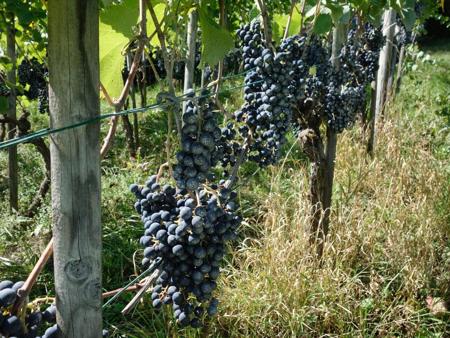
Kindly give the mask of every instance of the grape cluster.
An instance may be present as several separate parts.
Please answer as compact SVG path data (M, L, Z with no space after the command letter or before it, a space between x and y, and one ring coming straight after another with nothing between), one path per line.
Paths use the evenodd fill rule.
M197 98L193 97L193 92L189 93L189 99L186 103L186 108L182 117L183 121L181 140L181 149L177 154L177 165L174 167L173 174L179 188L194 191L199 188L200 184L204 183L208 177L211 168L216 165L221 156L216 150L216 145L221 137L221 131L218 125L217 119L214 113L214 104L205 98L207 91L202 91L200 97Z
M292 114L291 105L291 97L295 88L290 85L290 77L293 70L292 58L290 53L282 51L275 53L270 49L264 41L260 21L254 21L238 29L237 33L243 44L243 50L244 70L248 70L244 82L245 86L244 93L245 104L235 115L236 120L245 122L245 126L239 129L240 134L245 138L251 137L249 159L255 161L262 167L276 163L280 156L281 147L285 142L285 135L290 126Z
M327 87L327 92L324 99L324 116L327 120L328 125L333 132L338 133L342 132L343 130L352 126L356 119L357 113L360 111L361 107L365 105L365 87L361 85L350 86L352 85L342 86L338 81L334 82L330 81Z
M18 79L19 83L23 86L28 86L28 88L24 93L26 97L30 100L34 100L38 99L38 109L40 113L49 113L48 98L48 84L47 86L48 72L47 67L39 62L35 57L31 59L23 59L18 68Z
M173 70L173 79L180 81L182 81L184 80L185 62L184 60L179 60L174 63Z
M39 89L38 94L38 112L42 114L48 113L49 111L49 101L48 86L46 86L44 87Z
M218 301L211 296L217 285L216 281L220 272L219 266L225 254L225 246L226 242L235 238L235 231L241 220L236 213L238 206L236 200L237 194L226 188L222 181L220 186L211 185L211 190L199 190L197 195L188 194L186 190L175 189L169 185L160 186L155 174L146 181L145 186L132 185L130 189L138 199L134 207L141 216L145 231L139 242L145 247L143 264L146 268L151 262L157 259L161 260L159 267L160 273L153 290L151 297L153 306L158 309L164 304L172 304L174 316L180 326L200 327L204 314L211 316L217 312Z
M361 84L370 84L375 79L378 68L378 63L380 51L384 43L384 38L382 34L381 27L376 28L370 24L365 24L362 34L358 34L358 30L355 28L349 30L346 43L343 47L339 56L341 67L343 68L341 73L344 73L348 76L345 82L352 81Z
M11 309L17 298L17 291L23 286L24 282L18 282L14 283L10 281L6 280L0 282L0 335L2 336L24 338L35 338L40 337L45 338L56 337L56 333L52 333L56 330L56 325L47 328L42 336L39 336L39 332L44 324L52 324L56 323L56 308L54 305L50 305L44 312L36 311L28 313L24 318L24 324L19 317L11 313Z
M394 38L395 38L395 43L397 47L398 48L412 43L412 35L411 31L408 31L400 18L397 18L397 25L398 29L396 30Z
M26 313L23 318L23 323L21 318L11 313L11 308L16 301L18 296L17 295L18 290L24 285L23 281L14 283L8 280L0 281L0 337L31 338L56 338L59 332L56 322L56 307L53 303L43 311L36 310ZM107 338L109 334L107 330L103 330L103 338ZM39 332L43 332L42 336Z
M280 46L280 50L290 54L292 60L293 68L290 74L290 85L295 91L292 97L293 103L305 110L312 108L313 113L320 115L323 104L323 98L326 93L327 80L330 73L330 56L327 49L319 38L313 36L308 40L307 35L299 35L286 38Z
M216 148L220 161L219 161L223 168L232 167L236 164L237 158L242 150L242 144L236 141L237 133L235 123L229 121L225 126L221 128L221 135L220 139L216 144ZM224 172L224 174L226 177L228 173Z
M321 120L325 121L331 130L337 133L341 132L353 124L357 115L366 106L366 88L375 77L378 65L378 56L382 43L381 32L376 30L371 26L367 26L366 31L358 37L356 29L349 30L347 41L338 54L339 68L333 67L329 47L317 37L295 36L284 40L279 49L290 54L294 70L290 78L291 84L296 90L293 101L297 106L301 115L295 122L299 121L299 130L306 126L317 125Z
M379 54L384 42L384 39L381 32L381 28L376 28L369 24L365 24L362 34L360 34L357 28L350 29L348 33L346 42L341 49L339 55L339 68L337 69L330 67L326 89L327 89L323 102L323 115L328 125L334 132L339 133L353 124L358 114L363 112L367 105L366 88L375 80L378 67Z

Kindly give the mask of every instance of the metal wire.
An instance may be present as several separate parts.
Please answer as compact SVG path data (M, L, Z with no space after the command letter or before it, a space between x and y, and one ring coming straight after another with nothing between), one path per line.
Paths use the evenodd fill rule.
M0 150L24 143L53 134L62 132L66 130L72 129L97 122L104 119L108 119L117 116L127 115L135 113L142 113L150 110L167 107L174 103L162 102L164 103L159 102L144 107L125 110L106 114L102 114L90 119L84 120L67 126L56 128L47 128L19 137L0 142ZM222 93L242 88L248 85L263 82L261 81L255 81L255 82L228 88L224 88L218 92ZM184 95L175 96L171 99L179 104L183 101L190 99L189 94L182 94ZM223 80L237 77L245 74L251 70L246 71L223 78ZM204 98L214 96L215 92L201 95L195 98ZM197 89L196 92L201 91L201 89Z

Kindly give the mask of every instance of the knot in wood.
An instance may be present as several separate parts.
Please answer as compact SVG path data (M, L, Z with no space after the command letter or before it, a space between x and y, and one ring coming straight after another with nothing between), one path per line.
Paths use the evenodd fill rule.
M93 279L88 281L85 286L84 289L84 299L86 303L90 306L97 308L101 307L101 284L100 279L96 278L98 279Z
M67 276L71 281L76 282L80 282L88 278L91 273L92 269L91 265L89 263L82 260L71 260L66 264L65 268L65 272Z

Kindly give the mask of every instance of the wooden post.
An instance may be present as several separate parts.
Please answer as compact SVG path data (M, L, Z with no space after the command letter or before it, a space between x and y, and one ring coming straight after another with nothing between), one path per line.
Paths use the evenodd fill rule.
M379 64L379 69L377 75L377 95L374 118L376 119L379 115L383 113L386 97L386 91L390 68L390 64L392 57L393 41L395 29L395 24L396 14L393 9L389 9L384 13L383 32L384 37L385 35L386 41L385 45L380 53Z
M192 10L189 15L189 20L187 32L187 48L188 46L187 55L185 66L184 81L184 93L193 88L194 75L195 71L195 65L196 43L196 38L198 26L198 15L196 10ZM183 103L183 114L186 108L186 100Z
M395 92L395 95L398 94L398 93L400 89L403 72L403 64L405 57L406 50L405 49L405 45L403 44L400 49L398 62L397 67L397 74L396 76L395 83L393 91Z
M51 179L54 244L54 267L56 295L57 319L59 330L59 337L70 338L99 338L102 334L101 289L101 257L100 152L99 123L95 122L84 126L54 134L51 138ZM48 0L50 103L51 127L56 128L70 125L99 115L99 6L96 0Z
M369 137L367 147L367 151L370 156L373 157L374 147L376 140L376 123L375 116L376 104L377 90L376 85L377 87L377 81L373 81L371 88L371 92L370 113L370 119L368 124L370 129L369 130Z
M9 198L10 212L18 211L18 166L17 147L13 146L8 149L8 169L9 191ZM7 56L10 58L12 65L11 69L7 73L7 78L9 82L15 84L16 82L16 61L15 38L15 18L14 14L9 14L9 23L7 26ZM12 119L16 120L16 92L14 87L10 88L10 93L8 103L8 111L7 116ZM8 138L11 139L16 136L16 125L12 123L8 123Z
M396 62L399 52L399 47L393 40L392 47L391 56L389 64L389 69L387 82L386 87L386 95L385 102L392 102L395 94L393 91L394 82L395 76L395 72L397 64ZM398 30L400 29L398 24L396 24L395 26L394 37L397 33L398 35Z
M376 121L383 109L385 102L386 89L388 73L390 68L389 64L392 52L392 42L395 30L395 18L396 14L394 10L385 10L383 22L383 34L386 39L385 47L380 51L379 62L379 67L374 85L372 89L371 101L371 105L370 109L371 113L369 124L370 128L370 134L367 146L367 150L370 156L373 156L376 142Z

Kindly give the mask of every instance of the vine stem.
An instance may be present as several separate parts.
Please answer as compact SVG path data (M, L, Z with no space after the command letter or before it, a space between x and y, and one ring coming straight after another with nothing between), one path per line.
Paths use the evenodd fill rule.
M285 31L283 36L283 40L287 38L289 34L289 30L291 23L294 11L296 4L297 1L296 0L292 0L291 5L290 12L290 16L289 14L288 20L286 24Z
M263 23L264 31L266 42L270 49L275 50L274 46L272 42L272 34L271 30L269 17L266 6L264 0L256 0L258 6L261 12L262 19Z
M125 103L127 97L139 66L146 39L144 37L139 39L139 43L138 48L134 56L133 62L131 66L129 74L123 89L118 100L112 101L104 86L102 84L101 87L102 91L105 93L105 97L111 101L116 112L120 111ZM114 116L111 120L110 127L101 147L100 154L101 158L105 158L104 157L110 148L114 139L119 119L119 116Z
M22 287L17 291L18 297L12 309L12 313L18 313L24 304L26 299L28 296L39 275L42 271L44 267L53 253L53 236L52 238L41 255L38 261Z
M218 72L216 81L215 94L214 96L216 104L219 108L222 113L225 113L225 110L223 106L219 100L219 93L223 75L224 65L224 61L222 58L219 62L218 67ZM219 0L220 13L219 14L219 23L221 27L225 28L225 0Z
M302 0L301 8L300 13L300 21L299 34L301 34L303 29L304 17L306 2L306 0Z
M147 6L149 10L153 23L154 23L161 49L163 55L164 63L166 69L167 77L166 77L169 88L169 92L175 97L175 89L173 83L173 62L170 58L166 45L166 41L164 32L162 30L161 25L158 19L150 0L146 0ZM177 112L172 112L174 116L177 129L179 135L181 135L181 122Z
M102 297L103 299L111 297L119 293L120 292L130 292L138 290L142 287L142 283L137 283L137 284L130 286L126 288L120 288L102 293Z
M251 142L251 137L248 137L243 147L235 164L232 169L232 173L231 173L230 177L225 184L226 189L227 188L232 188L234 184L235 184L237 180L237 176L240 166L242 165L249 150Z
M126 305L124 309L121 311L122 315L127 315L137 304L142 298L147 290L151 287L156 279L157 279L161 272L160 270L155 270L152 275L148 277L143 285L142 285L140 289L130 302Z

